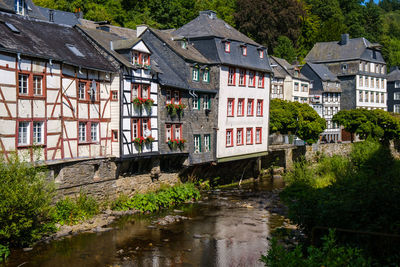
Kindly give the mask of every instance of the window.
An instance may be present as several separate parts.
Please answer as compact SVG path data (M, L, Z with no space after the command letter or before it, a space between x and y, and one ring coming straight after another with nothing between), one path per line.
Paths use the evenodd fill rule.
M111 93L111 101L118 101L118 91L116 90L112 90Z
M29 143L29 127L30 123L28 122L19 122L18 127L18 144L21 145L28 145Z
M75 45L71 44L65 44L68 49L76 56L81 57L85 57L84 55Z
M385 98L384 93L381 93L381 103L385 103Z
M234 99L228 99L227 104L227 116L230 117L234 116Z
M400 92L395 92L394 95L394 100L400 100Z
M376 88L379 89L380 87L380 79L377 79Z
M200 110L200 99L198 97L194 97L193 100L193 110Z
M364 72L367 72L369 68L369 66L367 62L365 63L364 64Z
M78 89L78 93L79 99L85 99L86 97L86 83L84 82L79 82Z
M370 92L371 96L370 94L370 99L373 104L374 101L374 93L372 92Z
M203 109L206 110L210 110L211 108L211 100L209 96L210 95L204 95L203 98Z
M167 90L166 93L166 104L171 104L172 98L171 94L171 90Z
M295 82L294 87L294 91L299 91L299 83L297 82Z
M237 116L244 116L244 99L238 99L238 105Z
M400 113L400 104L395 104L394 107L394 113Z
M255 87L255 72L253 71L249 71L249 86L251 87Z
M150 58L148 54L142 54L143 58L143 64L148 65L150 65Z
M256 139L255 137L256 141L255 139L256 144L261 144L262 142L262 128L256 128Z
M192 73L192 80L195 81L199 81L199 71L198 67L194 67Z
M136 98L143 98L147 99L150 98L150 85L146 84L142 84L132 83L132 100L134 100Z
M18 14L23 15L24 11L23 13L24 9L23 4L24 4L23 0L15 0L15 12Z
M118 130L112 130L111 132L112 138L112 142L118 142Z
M238 128L237 131L237 136L236 138L237 140L236 144L239 145L243 145L243 128Z
M204 82L208 83L210 80L210 73L209 69L205 69L203 73L203 82Z
M259 50L259 56L261 59L264 58L264 51L263 50Z
M304 92L308 92L308 85L306 84L302 84L303 93Z
M226 53L230 53L230 42L225 42L225 51Z
M204 136L204 152L208 152L211 151L211 147L210 136L209 134L205 135Z
M256 115L260 117L264 116L263 115L263 100L257 100Z
M178 91L174 91L174 96L172 102L173 100L174 104L178 104L176 105L180 104L181 100L180 96L180 92Z
M254 111L254 100L252 99L248 99L247 108L247 116L253 116L254 114L253 115Z
M98 125L99 127L98 123L91 123L91 141L99 141L98 138Z
M87 123L81 122L79 124L79 141L82 142L86 142L86 131Z
M381 89L384 89L385 87L384 79L382 79L381 82Z
M376 92L376 103L379 103L379 94L380 93Z
M365 102L369 102L369 94L366 90L364 93L365 93L365 99L364 97Z
M243 56L247 56L247 47L246 46L242 46L242 54Z
M375 86L375 78L371 78L371 88L374 88Z
M363 69L363 64L361 61L359 64L359 71L362 71Z
M249 145L253 144L253 128L247 128L246 131L246 144Z
M28 75L23 74L19 74L19 94L23 94L27 95L28 93Z
M368 87L369 87L369 77L365 77L365 86Z
M138 64L142 65L142 64L146 65L150 65L150 55L146 53L141 53L137 51L133 51L132 54L132 58L133 64Z
M42 93L42 76L33 76L33 94L36 95L42 95L43 91Z
M232 147L233 145L233 129L227 129L226 132L226 147Z
M166 141L174 139L172 137L172 125L170 124L166 124Z
M194 153L200 153L201 151L201 136L199 135L194 135Z
M150 119L146 118L138 118L136 119L132 119L132 130L131 128L132 134L132 140L136 138L143 137L145 138L151 136L151 124Z
M33 143L36 144L43 144L43 122L33 122Z
M177 139L182 139L181 132L181 125L175 125L174 138Z
M244 69L239 69L239 86L245 86L246 84L246 70Z
M258 87L260 88L264 88L264 75L263 73L259 73L258 76Z
M231 68L230 66L229 70L228 81L228 85L235 85L235 78L236 70L235 68Z

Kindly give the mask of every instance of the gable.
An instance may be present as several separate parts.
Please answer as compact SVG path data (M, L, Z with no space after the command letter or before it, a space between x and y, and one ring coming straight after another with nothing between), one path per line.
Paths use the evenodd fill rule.
M150 50L148 48L143 41L139 41L139 42L135 44L132 48L132 50L133 50L145 53L151 54Z

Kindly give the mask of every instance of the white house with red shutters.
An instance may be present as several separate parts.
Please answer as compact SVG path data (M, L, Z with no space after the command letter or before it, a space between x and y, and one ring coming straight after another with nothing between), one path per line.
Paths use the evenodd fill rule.
M242 34L222 20L218 19L214 11L202 11L198 17L173 32L185 38L213 64L219 64L219 88L218 111L217 143L216 156L218 162L261 156L267 154L268 142L270 83L272 71L266 48Z

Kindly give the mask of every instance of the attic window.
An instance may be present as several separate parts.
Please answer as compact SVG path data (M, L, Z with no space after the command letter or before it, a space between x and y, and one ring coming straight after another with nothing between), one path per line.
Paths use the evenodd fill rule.
M259 56L261 59L264 58L264 51L263 50L259 50Z
M75 46L70 44L66 44L67 48L77 56L81 57L85 57Z
M22 0L15 0L14 5L15 3L15 12L18 14L23 15L24 11L24 1Z
M247 46L242 46L242 54L243 56L247 56Z
M5 22L5 24L12 32L16 33L20 33L20 31L12 24L8 22Z
M226 53L230 53L230 42L225 42L225 51Z
M182 40L181 42L181 46L183 49L187 49L187 41L186 40Z

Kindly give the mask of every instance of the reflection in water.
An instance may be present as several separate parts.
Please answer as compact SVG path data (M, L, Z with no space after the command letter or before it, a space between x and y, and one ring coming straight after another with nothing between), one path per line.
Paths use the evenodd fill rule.
M113 225L114 230L102 233L91 233L81 234L48 244L38 245L30 252L15 251L5 266L17 266L25 262L24 266L179 266L263 266L259 261L260 255L266 251L268 247L267 238L269 234L269 214L265 209L265 201L269 196L270 185L264 183L261 192L257 184L243 189L225 190L211 193L204 202L182 206L183 214L191 219L170 225L150 228L152 222L161 216L165 216L168 212L147 216L129 216L121 218L118 222Z

